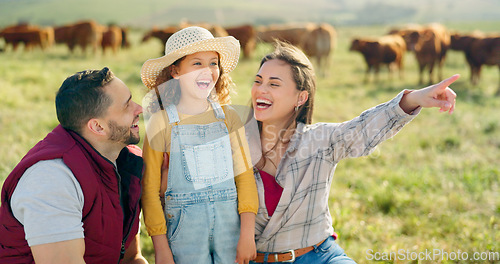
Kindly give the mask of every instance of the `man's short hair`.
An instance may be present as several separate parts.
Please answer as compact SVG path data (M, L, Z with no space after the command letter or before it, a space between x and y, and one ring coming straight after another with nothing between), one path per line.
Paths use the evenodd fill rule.
M105 114L107 109L111 104L111 99L105 92L103 88L105 86L114 79L114 74L107 66L101 70L87 70L79 72L67 78L62 84L57 93L55 101L56 107L57 117L62 127L76 132L81 134L82 129L90 119L101 117Z

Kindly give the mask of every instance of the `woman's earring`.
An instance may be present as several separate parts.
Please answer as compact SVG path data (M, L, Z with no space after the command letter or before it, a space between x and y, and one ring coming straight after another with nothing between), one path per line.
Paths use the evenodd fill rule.
M297 112L299 107L298 105L297 106L296 105L294 109L295 111L296 112Z

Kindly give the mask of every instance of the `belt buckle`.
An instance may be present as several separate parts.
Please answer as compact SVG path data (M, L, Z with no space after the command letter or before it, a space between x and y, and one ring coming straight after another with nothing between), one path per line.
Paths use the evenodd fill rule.
M290 250L286 252L283 253L290 253L292 257L292 259L291 260L283 261L281 262L291 263L295 261L296 259L295 252L294 250ZM278 254L275 254L275 261L278 262Z

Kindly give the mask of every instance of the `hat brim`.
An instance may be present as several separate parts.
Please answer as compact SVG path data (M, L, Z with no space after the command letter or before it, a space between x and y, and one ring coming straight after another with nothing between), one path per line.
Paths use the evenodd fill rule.
M152 90L156 85L156 79L163 69L169 66L177 60L185 56L199 52L208 51L213 51L218 52L220 59L220 65L224 72L227 73L231 72L236 66L239 59L240 49L239 41L230 35L226 37L221 37L199 41L176 50L159 58L146 60L141 69L141 79L145 86Z

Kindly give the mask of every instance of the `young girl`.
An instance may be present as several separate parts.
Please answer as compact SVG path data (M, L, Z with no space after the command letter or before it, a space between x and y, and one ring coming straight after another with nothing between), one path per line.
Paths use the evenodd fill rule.
M208 263L247 263L256 256L254 237L255 216L258 208L257 191L243 125L236 112L230 107L221 107L219 103L228 103L231 81L228 75L237 64L240 50L238 41L232 37L214 38L208 30L198 27L188 27L177 32L167 40L165 56L144 62L141 72L141 80L151 91L145 98L145 117L147 124L143 155L146 167L143 182L142 204L145 224L154 245L156 263L175 263L179 264Z
M292 262L297 264L354 263L337 244L328 203L334 171L338 162L345 158L367 155L380 143L394 135L417 115L422 107L439 107L441 111L448 111L452 113L455 107L455 93L448 86L459 77L453 76L437 84L418 90L401 92L394 99L367 110L357 117L343 123L323 123L311 124L314 99L316 87L314 71L310 62L301 50L284 43L278 43L274 52L263 58L251 92L255 118L259 122L261 145L263 153L261 161L256 166L255 174L259 197L259 209L256 218L256 245L258 252L257 258L251 263L275 263Z

